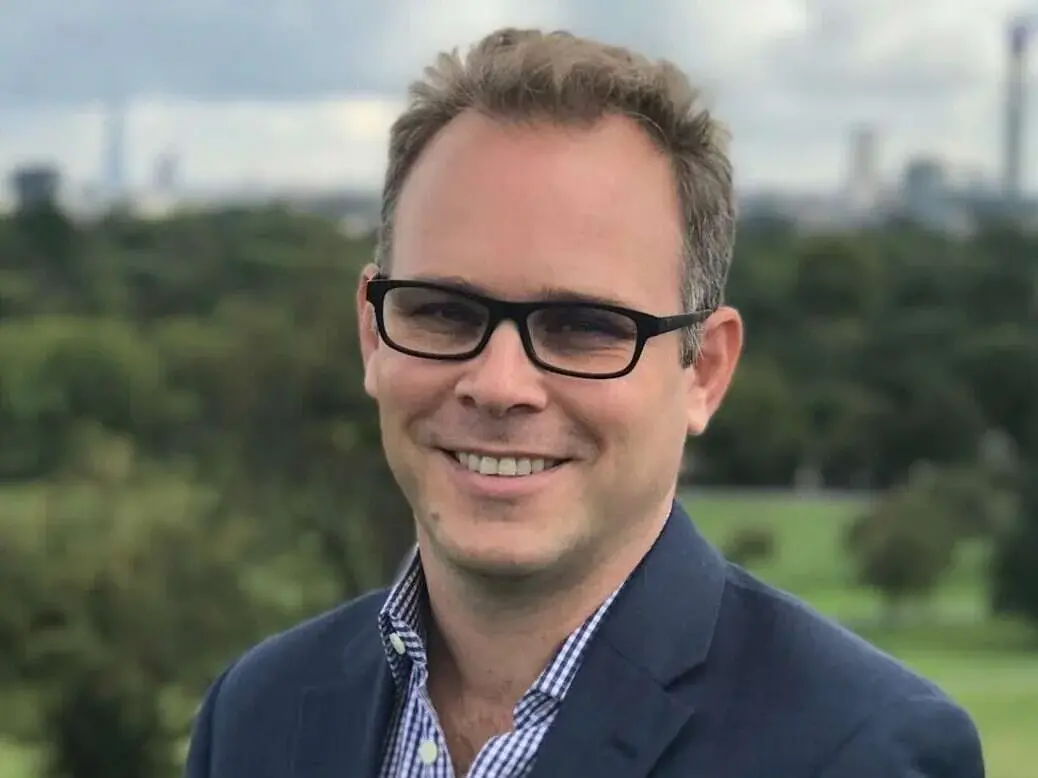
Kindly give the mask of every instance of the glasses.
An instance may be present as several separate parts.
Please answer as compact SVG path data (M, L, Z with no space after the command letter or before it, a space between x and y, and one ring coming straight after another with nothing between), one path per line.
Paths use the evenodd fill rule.
M424 281L392 279L378 275L367 283L366 298L374 307L377 328L384 343L401 353L430 360L461 361L473 358L484 349L498 325L504 320L515 322L527 357L542 370L566 376L595 379L611 379L629 374L637 364L648 339L703 322L713 311L707 310L662 317L619 306L592 302L559 300L522 302L503 301L451 286Z

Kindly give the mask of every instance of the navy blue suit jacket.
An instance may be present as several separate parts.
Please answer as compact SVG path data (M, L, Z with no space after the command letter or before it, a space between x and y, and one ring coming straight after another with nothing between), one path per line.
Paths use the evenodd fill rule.
M636 571L606 617L538 755L532 778L917 778L982 778L984 771L978 735L969 717L936 687L794 599L767 586L726 561L698 534L683 510L676 505L660 538ZM188 778L376 778L394 692L377 626L377 613L387 593L382 589L267 640L246 653L214 682L197 715L186 771Z

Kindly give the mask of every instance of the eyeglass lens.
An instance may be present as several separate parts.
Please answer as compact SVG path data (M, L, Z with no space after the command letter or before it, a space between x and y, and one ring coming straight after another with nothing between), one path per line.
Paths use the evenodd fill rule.
M542 308L531 313L527 320L531 344L537 359L549 366L568 371L592 374L606 374L625 369L633 359L637 348L638 330L636 322L626 315L590 304L575 303L567 305ZM383 317L387 338L399 347L433 357L461 356L473 352L484 338L490 317L488 308L476 300L444 290L414 287L399 287L388 290L383 303Z

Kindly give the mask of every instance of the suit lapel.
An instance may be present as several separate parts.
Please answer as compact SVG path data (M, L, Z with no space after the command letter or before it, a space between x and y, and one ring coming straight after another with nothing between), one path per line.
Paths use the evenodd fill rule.
M698 535L684 511L676 503L660 537L621 591L590 646L551 730L543 742L530 778L570 778L576 774L603 778L638 778L649 775L670 742L695 724L694 709L712 704L708 690L693 671L703 663L710 647L724 589L726 570L723 559ZM374 778L378 773L394 697L394 684L375 625L346 647L344 680L307 689L303 694L295 747L293 778Z
M541 747L530 778L557 778L588 775L597 778L636 778L647 775L666 747L690 721L694 710L691 703L669 694L622 657L609 653L598 657L592 674L609 674L607 683L594 690L571 688L560 714Z
M617 598L591 645L554 723L540 749L531 778L559 778L584 774L598 778L636 778L649 775L666 748L674 739L694 725L694 709L711 704L708 689L693 671L702 665L709 650L723 594L726 570L723 558L699 536L685 512L675 503L662 534Z
M374 626L370 632L357 637L346 651L347 678L340 682L309 688L303 694L294 759L294 778L342 778L346 776L377 776L381 765L382 750L394 698L394 683Z

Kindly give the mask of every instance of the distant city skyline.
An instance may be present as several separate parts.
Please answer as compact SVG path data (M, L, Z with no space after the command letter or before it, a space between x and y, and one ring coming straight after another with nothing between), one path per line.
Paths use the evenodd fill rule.
M13 4L0 31L0 169L28 162L55 162L73 185L102 184L106 177L105 100L129 93L123 160L127 179L139 188L152 178L157 159L172 150L178 158L177 179L189 188L225 188L248 186L375 189L381 184L388 126L400 110L406 83L438 49L467 43L500 24L564 27L672 58L703 83L711 103L732 129L737 181L743 189L780 188L817 191L842 186L851 168L852 131L863 124L874 128L876 164L882 179L892 183L910 156L936 156L968 177L982 177L996 187L1002 174L1008 21L1029 5L1011 0L917 0L912 4L883 0L740 0L690 7L678 0L619 1L608 7L585 0L445 0L439 3L391 0L364 10L353 0L275 0L260 15L233 4L206 4L205 24L197 23L201 0L153 0L144 12L127 0L92 0L89 16L55 11L40 4ZM1022 168L1026 190L1038 187L1038 70L1031 61L1025 91L1030 105Z
M124 156L115 163L107 134L109 118L100 103L83 109L50 111L21 119L26 130L18 143L0 137L0 170L31 162L54 163L73 186L106 188L112 181L114 163L120 165L121 176L133 188L148 187L154 179L156 165L173 152L179 161L178 183L190 189L217 190L256 186L323 189L342 187L374 190L381 187L389 127L404 103L371 95L367 97L279 103L238 101L224 104L143 100L129 104L123 132ZM821 191L844 186L852 168L854 136L864 126L873 131L877 173L882 184L894 184L911 157L937 157L963 179L982 180L994 189L1000 185L1000 127L993 125L987 158L953 137L938 138L920 148L886 130L881 116L874 120L850 123L817 142L806 157L769 153L766 142L757 141L768 129L733 125L732 155L740 188ZM1037 143L1032 143L1026 158L1025 188L1033 192L1038 186Z

